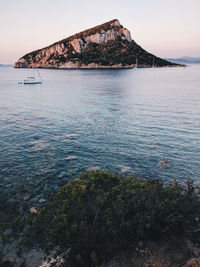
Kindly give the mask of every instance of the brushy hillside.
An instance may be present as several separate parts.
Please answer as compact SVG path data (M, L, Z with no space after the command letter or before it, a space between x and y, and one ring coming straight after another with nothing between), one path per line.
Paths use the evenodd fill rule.
M132 256L138 254L138 247L146 242L154 242L161 243L172 238L174 246L182 241L182 237L190 239L194 238L194 232L198 238L199 220L200 207L198 199L191 184L185 191L175 183L171 186L164 186L161 180L156 179L152 180L142 179L138 179L131 177L128 178L107 172L97 171L83 174L78 178L69 182L60 189L52 198L47 206L36 213L27 218L17 218L13 224L13 233L20 232L21 246L41 248L52 255L52 250L56 255L61 255L64 260L64 266L100 266L115 259L120 255Z

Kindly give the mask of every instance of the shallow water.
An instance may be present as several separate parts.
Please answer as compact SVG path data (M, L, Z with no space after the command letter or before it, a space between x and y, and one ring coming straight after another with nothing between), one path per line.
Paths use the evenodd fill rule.
M23 206L37 206L41 199L46 199L48 194L56 189L65 182L82 172L93 167L128 174L136 174L146 177L163 178L167 183L175 178L182 182L188 176L199 183L200 175L200 65L197 64L187 68L160 68L129 70L39 70L45 82L40 85L22 85L17 82L31 75L34 70L0 67L0 198L3 203L18 201L19 210L23 210Z

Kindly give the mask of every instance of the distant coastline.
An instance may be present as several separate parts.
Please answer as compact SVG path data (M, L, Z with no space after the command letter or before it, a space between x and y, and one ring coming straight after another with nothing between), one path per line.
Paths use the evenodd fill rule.
M12 64L0 64L0 67L9 67L7 66L11 67L15 65Z
M184 56L186 57L171 58L166 58L166 60L171 61L169 62L180 64L178 63L185 64L199 64L200 62L200 57L194 57Z

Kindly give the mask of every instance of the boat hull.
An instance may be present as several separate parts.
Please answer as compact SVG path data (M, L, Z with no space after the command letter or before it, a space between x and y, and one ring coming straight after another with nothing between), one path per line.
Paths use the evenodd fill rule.
M24 82L23 84L27 85L30 84L42 84L42 82Z

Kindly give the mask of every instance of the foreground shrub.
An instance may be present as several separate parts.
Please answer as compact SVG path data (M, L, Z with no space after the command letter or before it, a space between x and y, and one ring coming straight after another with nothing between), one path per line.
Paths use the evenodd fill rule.
M189 194L183 193L179 188L175 188L168 186L164 186L160 180L151 180L127 178L106 172L97 171L81 175L79 178L69 182L56 193L46 208L42 209L39 213L35 214L29 219L25 234L26 246L37 246L47 251L57 251L59 255L63 255L66 260L66 266L97 266L109 260L122 251L133 251L139 240L145 240L162 238L168 235L183 235L187 230L195 225L195 219L199 212L199 203Z

